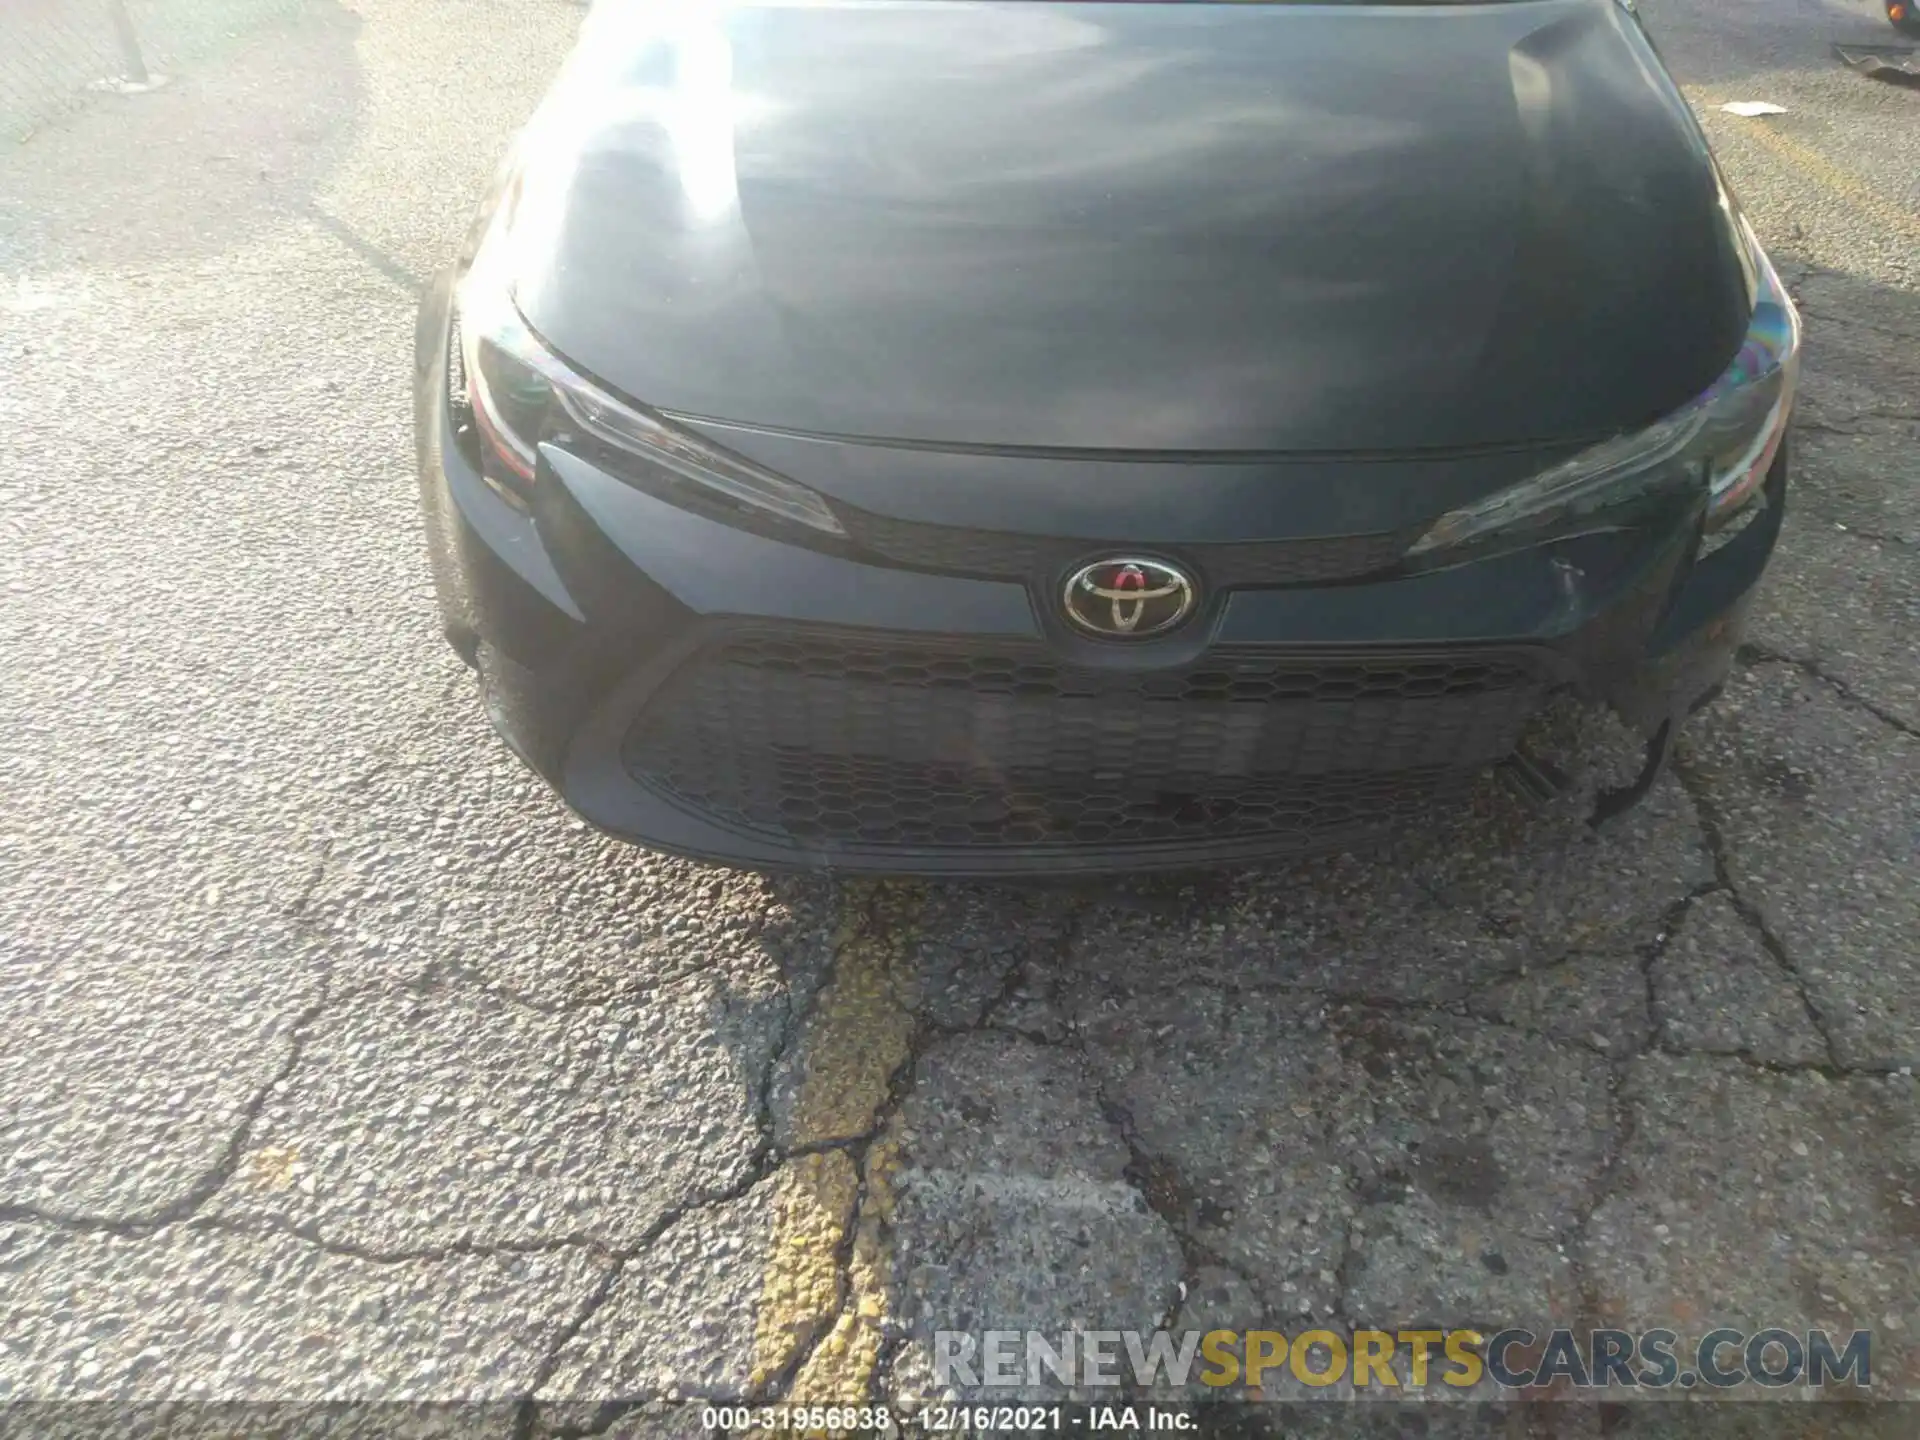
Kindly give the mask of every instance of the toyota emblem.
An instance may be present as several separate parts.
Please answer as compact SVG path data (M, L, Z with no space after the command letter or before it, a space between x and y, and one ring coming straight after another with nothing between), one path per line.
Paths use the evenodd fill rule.
M1084 632L1107 638L1142 638L1167 632L1189 616L1197 599L1194 583L1184 572L1166 562L1141 558L1117 558L1098 561L1079 568L1067 580L1064 591L1064 610L1069 619Z

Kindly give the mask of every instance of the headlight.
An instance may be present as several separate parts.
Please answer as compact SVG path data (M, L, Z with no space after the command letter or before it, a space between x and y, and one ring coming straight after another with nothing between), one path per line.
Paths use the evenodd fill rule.
M531 495L537 469L537 446L545 440L563 444L582 435L618 453L624 478L683 500L702 501L799 524L838 536L846 532L822 498L810 489L700 440L620 400L571 369L540 342L520 315L499 272L500 228L495 227L454 294L453 391L463 390L476 427L482 472L493 487L517 503Z
M1749 329L1732 364L1700 397L1642 432L1607 440L1520 484L1442 516L1407 554L1420 557L1492 543L1531 544L1629 527L1642 503L1693 491L1704 497L1706 529L1723 526L1755 499L1778 452L1789 420L1799 363L1800 324L1794 305L1743 216L1735 221L1753 267L1756 296Z

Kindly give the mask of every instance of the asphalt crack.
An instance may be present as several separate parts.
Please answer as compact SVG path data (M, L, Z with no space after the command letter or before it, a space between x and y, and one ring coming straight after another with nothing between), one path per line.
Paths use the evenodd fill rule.
M1095 1094L1104 1120L1113 1128L1129 1155L1122 1174L1140 1197L1142 1205L1165 1224L1179 1248L1182 1262L1173 1297L1160 1318L1159 1328L1171 1330L1187 1297L1197 1289L1201 1269L1225 1264L1221 1258L1186 1232L1184 1219L1196 1208L1190 1187L1173 1162L1150 1153L1141 1141L1131 1112L1108 1094L1104 1084L1095 1084Z
M567 1348L606 1303L623 1275L630 1256L623 1255L613 1260L575 1313L557 1335L541 1360L526 1394L516 1402L511 1440L533 1440L539 1416L538 1394L556 1372ZM603 1432L626 1410L645 1400L636 1399L601 1403L588 1425L577 1430L564 1430L560 1432L584 1435Z
M1170 1300L1159 1319L1159 1329L1171 1331L1189 1297L1198 1291L1200 1271L1210 1266L1224 1267L1225 1260L1189 1233L1185 1219L1198 1208L1190 1185L1173 1162L1152 1154L1143 1142L1131 1109L1113 1096L1087 1052L1082 1028L1068 1023L1057 1042L1019 1032L1030 1043L1042 1046L1054 1045L1072 1052L1090 1081L1102 1118L1118 1136L1129 1158L1121 1174L1137 1193L1143 1206L1166 1226L1181 1254L1181 1268ZM1057 963L1065 964L1076 942L1088 907L1082 904L1070 914L1058 947Z
M1723 866L1716 862L1716 880L1696 888L1667 907L1650 940L1637 947L1648 1027L1646 1044L1618 1053L1605 1050L1608 1127L1600 1162L1584 1188L1587 1200L1571 1223L1553 1238L1571 1271L1584 1313L1590 1325L1601 1325L1599 1292L1585 1264L1585 1250L1592 1221L1599 1210L1618 1190L1624 1153L1635 1132L1635 1121L1627 1096L1634 1060L1661 1049L1662 1020L1654 970L1673 943L1694 904L1707 895L1732 891ZM1711 854L1715 837L1697 796L1693 796Z
M227 1234L245 1238L285 1237L298 1240L326 1254L379 1265L398 1265L436 1262L459 1258L498 1258L553 1254L580 1249L609 1260L625 1252L588 1236L557 1236L534 1240L481 1241L457 1239L424 1246L387 1248L327 1237L314 1224L287 1220L277 1216L239 1220L222 1216L197 1217L184 1223L186 1228L207 1233Z
M1619 1188L1624 1155L1636 1131L1634 1115L1627 1098L1631 1057L1623 1057L1607 1066L1608 1131L1600 1162L1585 1187L1587 1202L1555 1242L1570 1268L1585 1319L1591 1328L1602 1324L1600 1295L1597 1285L1586 1264L1586 1249L1593 1218Z
M0 1203L0 1222L36 1221L70 1231L112 1234L141 1239L160 1229L192 1218L230 1182L249 1146L254 1128L270 1099L292 1080L302 1060L309 1030L333 1002L355 992L332 996L330 976L322 978L320 995L294 1018L288 1033L288 1052L284 1060L250 1097L218 1158L177 1199L147 1214L125 1217L63 1212L31 1204Z
M1831 689L1845 701L1869 714L1895 731L1912 739L1920 739L1920 729L1876 703L1860 695L1846 682L1830 673L1816 660L1777 652L1753 642L1744 642L1736 652L1736 660L1748 669L1767 664L1780 664L1796 669Z
M1791 979L1813 1029L1818 1034L1834 1068L1843 1068L1830 1026L1813 997L1805 975L1780 937L1774 932L1762 911L1743 894L1733 878L1729 857L1731 852L1720 811L1683 744L1676 751L1671 764L1675 775L1695 805L1719 883L1739 917L1759 936L1762 947Z
M1209 977L1188 977L1179 987L1153 988L1138 993L1149 994L1173 993L1177 989L1208 989L1225 996L1267 995L1306 1000L1357 1010L1447 1020L1492 1028L1557 1046L1575 1048L1611 1059L1619 1057L1620 1051L1576 1036L1561 1034L1491 1014L1477 1013L1468 1008L1471 999L1518 977L1557 969L1592 957L1585 952L1574 952L1541 966L1507 972L1457 998L1431 1001L1338 989L1328 989L1285 982L1228 983Z
M830 1316L809 1331L752 1398L763 1401L792 1395L794 1388L810 1375L825 1346L846 1327L859 1328L866 1291L855 1265L863 1242L871 1247L870 1263L877 1271L865 1283L885 1293L888 1287L884 1258L891 1252L891 1228L881 1200L884 1137L910 1092L926 1049L944 1036L900 990L904 957L913 955L917 942L920 906L911 896L892 893L883 883L854 892L861 897L804 1012L790 1017L790 1032L776 1048L767 1072L767 1133L775 1134L771 1091L795 1044L803 1043L816 1016L829 1021L828 997L842 998L843 984L851 996L882 994L906 1024L899 1060L887 1074L882 1091L859 1132L799 1141L774 1151L777 1165L826 1152L843 1152L852 1163L855 1181L854 1199L833 1248L834 1304ZM872 1318L878 1329L872 1364L862 1377L857 1359L843 1375L821 1374L828 1386L853 1376L863 1389L859 1397L833 1396L838 1403L870 1400L877 1388L882 1354L891 1339L884 1318ZM804 1088L795 1101L795 1124L806 1129ZM854 971L874 965L877 957L883 973L863 976ZM876 1297L884 1317L887 1294Z
M631 1244L617 1248L597 1247L608 1263L605 1272L544 1353L526 1393L517 1398L512 1440L531 1440L540 1427L540 1392L558 1371L568 1347L608 1302L628 1266L640 1259L688 1216L736 1202L772 1175L778 1165L768 1151L734 1184L702 1194L667 1211ZM650 1393L581 1402L551 1402L584 1408L590 1403L594 1408L591 1418L582 1424L551 1426L550 1434L582 1437L602 1433L627 1411L666 1395Z
M835 1299L832 1315L816 1328L797 1346L785 1365L748 1399L763 1402L789 1395L795 1382L811 1362L818 1350L858 1301L858 1283L853 1271L854 1253L873 1193L868 1164L874 1138L865 1136L859 1143L857 1154L847 1147L855 1168L856 1186L854 1202L843 1230L834 1247Z
M1711 883L1698 887L1669 907L1651 941L1637 948L1643 985L1649 1039L1644 1046L1619 1058L1625 1060L1635 1054L1658 1048L1664 1027L1655 969L1674 941L1695 903L1708 895L1731 892L1722 873Z

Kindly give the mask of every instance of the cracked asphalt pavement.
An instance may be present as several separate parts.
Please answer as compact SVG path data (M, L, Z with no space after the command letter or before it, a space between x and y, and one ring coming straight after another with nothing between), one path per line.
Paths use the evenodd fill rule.
M434 622L411 473L407 385L414 300L572 38L581 10L563 0L307 0L143 97L108 98L0 153L0 405L11 460L0 486L0 1398L488 1401L496 1432L689 1433L674 1396L893 1401L933 1394L932 1329L1556 1324L1872 1328L1876 1395L1920 1393L1920 486L1920 95L1857 78L1827 57L1830 38L1882 38L1869 2L1649 0L1648 20L1808 317L1792 513L1735 678L1644 807L1599 839L1581 823L1593 789L1633 773L1635 745L1607 718L1556 708L1531 743L1574 775L1575 793L1537 814L1492 784L1383 851L1239 873L1073 889L842 883L753 877L624 848L577 823L494 740ZM1818 1434L1913 1434L1912 1419L1834 1411ZM1747 121L1719 105L1774 100L1786 114ZM1616 1433L1569 1413L1553 1434Z

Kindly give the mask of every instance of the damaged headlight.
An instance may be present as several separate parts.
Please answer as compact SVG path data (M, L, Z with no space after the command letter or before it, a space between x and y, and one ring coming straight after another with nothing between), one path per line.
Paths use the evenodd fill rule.
M1748 331L1732 363L1701 396L1646 430L1604 441L1519 484L1442 516L1408 551L1410 558L1466 549L1488 542L1533 543L1625 528L1635 514L1636 504L1696 486L1705 497L1705 528L1710 532L1728 524L1756 499L1786 433L1799 366L1801 325L1791 298L1744 217L1731 217L1753 275L1754 304Z

